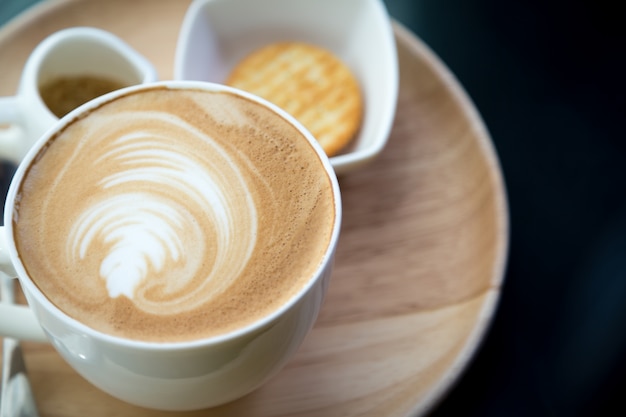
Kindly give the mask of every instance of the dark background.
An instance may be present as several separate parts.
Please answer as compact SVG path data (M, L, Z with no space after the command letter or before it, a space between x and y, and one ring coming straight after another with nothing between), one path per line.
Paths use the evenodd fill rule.
M456 416L626 416L626 330L626 90L625 86L626 15L619 1L512 0L384 0L392 16L415 32L451 69L474 102L489 129L503 169L510 205L511 237L508 266L499 307L493 323L479 351L452 390L431 413L431 417ZM38 0L0 0L0 23L30 5Z
M511 237L508 266L501 301L495 320L480 350L456 386L434 411L431 416L577 416L626 415L626 220L626 115L625 98L626 13L618 2L510 0L428 0L418 1L386 0L391 15L407 25L433 49L459 79L483 116L499 155L507 187L510 205Z

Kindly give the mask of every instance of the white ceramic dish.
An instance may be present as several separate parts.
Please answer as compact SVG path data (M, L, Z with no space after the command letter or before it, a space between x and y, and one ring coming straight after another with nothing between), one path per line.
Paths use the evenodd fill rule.
M365 101L364 117L361 129L349 147L342 153L329 159L338 175L361 167L375 157L385 147L394 118L398 91L398 69L396 48L391 22L382 1L378 0L207 0L194 0L188 8L180 30L175 56L174 79L223 82L233 66L249 53L269 43L284 40L302 41L319 45L331 51L349 66L359 80Z

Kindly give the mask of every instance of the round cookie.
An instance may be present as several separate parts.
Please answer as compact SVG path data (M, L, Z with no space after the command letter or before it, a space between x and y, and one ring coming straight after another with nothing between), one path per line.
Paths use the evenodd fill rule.
M287 111L305 126L319 142L328 156L335 155L350 142L360 127L363 110L363 101L358 83L349 68L329 51L316 46L300 42L281 42L268 45L252 53L236 65L225 84L247 91L264 98Z

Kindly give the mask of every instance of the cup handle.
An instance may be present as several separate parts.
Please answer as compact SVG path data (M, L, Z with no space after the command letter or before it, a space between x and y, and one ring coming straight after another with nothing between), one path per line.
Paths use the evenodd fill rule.
M7 128L0 128L0 158L8 159L14 161L18 161L19 157L18 153L22 140L22 127L17 125L20 121L19 104L17 96L9 96L5 97L0 97L0 126L7 124Z
M16 274L6 251L6 241L5 228L0 225L0 298L3 302L0 302L0 336L4 337L41 342L47 342L46 336L38 322L32 310L26 306L13 304L14 299L13 290L14 280Z

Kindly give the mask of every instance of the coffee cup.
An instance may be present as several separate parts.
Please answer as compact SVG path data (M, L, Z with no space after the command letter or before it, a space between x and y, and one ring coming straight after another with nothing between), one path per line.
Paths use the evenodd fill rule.
M8 125L6 129L0 130L0 155L14 162L18 163L35 141L65 113L82 103L98 95L123 87L157 80L157 73L150 62L118 37L104 30L90 27L73 27L58 31L50 35L37 45L27 60L22 73L16 95L0 98L0 125Z
M329 281L341 223L341 200L336 175L326 155L309 132L290 115L261 98L227 86L203 82L169 81L127 87L97 98L65 115L34 144L16 170L6 198L4 225L0 230L0 265L2 272L18 278L29 306L0 305L0 335L39 340L44 336L79 374L110 395L139 406L165 410L193 410L219 405L251 392L279 370L297 350L317 318Z

